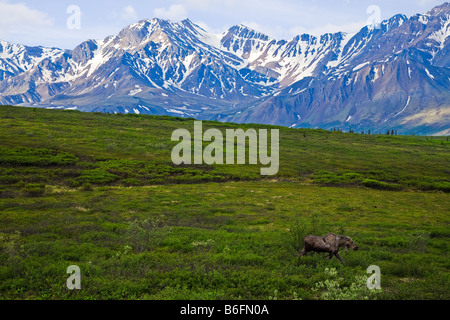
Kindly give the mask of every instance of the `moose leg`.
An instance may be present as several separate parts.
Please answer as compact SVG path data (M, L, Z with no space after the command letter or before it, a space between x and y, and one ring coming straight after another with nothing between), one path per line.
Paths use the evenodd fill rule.
M305 249L303 249L300 253L299 251L297 264L300 265L300 261L302 256L307 255L307 253Z
M306 256L308 252L307 252L305 248L300 252L299 253L298 255L299 261L302 256Z
M301 252L299 252L298 256L300 262L300 258L305 255L307 255L308 251L311 249L307 244L304 238L302 243L303 247L303 248Z
M340 261L342 265L344 265L343 261L339 254L338 253L337 251L335 254L335 255L339 261Z

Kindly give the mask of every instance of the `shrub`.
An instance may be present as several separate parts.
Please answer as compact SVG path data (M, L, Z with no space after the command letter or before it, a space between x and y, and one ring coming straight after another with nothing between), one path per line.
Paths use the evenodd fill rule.
M69 179L68 178L67 183L70 187L76 188L81 186L81 182L77 180L73 179Z
M360 183L362 178L361 174L351 172L345 173L341 175L333 172L323 171L319 171L314 174L313 180L315 183L327 185L334 185L349 184L354 185Z
M397 191L402 189L402 186L398 184L388 183L372 179L366 179L362 181L362 184L366 187L374 189L382 190L386 190Z
M3 175L5 176L0 176L0 183L5 184L14 184L20 181L21 179L20 177L9 175Z
M9 234L4 233L0 233L0 254L1 254L5 253L10 259L16 258L15 257L20 255L23 251L23 247L19 245L21 238L21 234L18 230L13 233L9 233Z
M362 276L356 276L353 283L347 287L342 287L343 278L337 278L337 273L336 269L332 268L331 269L326 268L325 273L331 278L317 283L316 283L314 288L311 288L313 292L320 294L320 298L323 300L376 300L378 295L383 291L380 290L369 290L367 287L367 282L368 278L366 275Z
M341 178L336 173L323 171L320 171L314 175L313 181L316 183L320 184L333 185L337 185L343 182Z
M93 191L92 185L89 183L84 183L82 186L82 190L85 191Z
M19 165L33 165L40 166L63 165L72 165L77 164L78 158L71 154L64 152L58 152L53 150L47 149L19 148L12 148L0 147L0 163L6 164Z
M153 250L165 240L170 231L170 227L166 223L166 218L163 216L153 216L147 219L143 220L134 219L136 220L129 222L128 232L128 236L131 243L132 247L135 251L142 252L149 250Z
M33 197L38 197L44 195L45 191L45 185L43 184L28 184L23 188L23 192L24 190L26 196Z
M430 233L422 230L418 230L408 235L408 237L409 247L412 248L417 251L422 252L426 252L428 244L429 244L431 235Z
M291 226L289 230L289 237L286 238L288 249L292 251L298 252L302 250L303 243L303 238L308 235L312 234L317 235L324 234L328 232L323 218L320 214L314 213L308 216L299 216L295 217L291 223Z
M141 186L143 183L139 180L135 178L130 178L122 180L122 183L126 186Z
M440 190L447 193L450 193L450 182L437 182L433 184L433 189L438 190Z
M206 240L208 241L195 241L191 243L194 248L199 249L211 249L215 242L214 240L210 239Z
M85 170L81 172L81 176L77 178L77 180L83 183L87 183L101 185L111 183L119 179L119 177L104 170L100 169L96 169L92 170Z
M421 181L417 182L413 181L411 184L417 188L417 189L425 191L434 191L432 190L442 191L448 193L450 193L450 182L445 181L437 182L433 182L431 179L427 181Z

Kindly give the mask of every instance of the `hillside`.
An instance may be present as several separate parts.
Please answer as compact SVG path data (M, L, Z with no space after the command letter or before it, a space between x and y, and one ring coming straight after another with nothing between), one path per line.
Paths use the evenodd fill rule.
M307 299L338 298L337 293L328 292L326 287L317 290L316 284L330 279L347 289L354 282L357 288L346 298L417 299L449 299L448 256L449 237L449 143L447 138L351 134L318 130L280 128L280 170L278 176L261 178L258 166L173 166L169 157L174 143L169 140L173 131L181 127L193 131L193 119L7 107L0 107L0 299ZM341 254L345 261L345 266L318 255L297 259L301 237L307 234L324 234L329 232L348 235L359 245L359 250ZM364 290L366 270L369 265L379 265L382 273L382 292L375 293ZM82 291L69 291L65 286L67 266L76 264L82 269ZM267 126L203 122L204 128L276 128ZM325 268L336 268L337 277Z
M80 176L85 169L93 169L116 174L117 178L109 183L113 185L127 183L138 186L156 183L177 183L184 182L258 180L263 179L259 174L260 166L250 165L231 166L227 165L197 166L178 168L171 163L171 152L176 143L171 141L171 133L179 127L193 131L193 119L131 115L93 114L79 112L6 107L0 107L0 114L2 118L0 136L2 142L3 158L19 147L29 148L16 152L34 153L33 149L49 149L49 153L62 152L73 157L63 170L65 179L55 182L68 185L86 182ZM203 130L218 128L224 132L228 128L280 128L280 169L275 179L327 185L342 185L361 186L364 179L373 179L390 184L395 188L409 190L449 190L448 137L428 137L349 134L322 130L294 129L256 125L240 125L215 122L203 122ZM135 166L152 173L155 169L159 174L142 175L140 171L133 171ZM45 165L37 170L45 170Z

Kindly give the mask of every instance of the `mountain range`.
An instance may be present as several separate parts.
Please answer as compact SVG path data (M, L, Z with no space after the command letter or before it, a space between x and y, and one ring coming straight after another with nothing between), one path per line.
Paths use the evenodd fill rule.
M211 34L188 19L177 23L161 19L143 20L129 26L116 35L100 40L87 40L72 50L27 46L0 41L0 104L101 112L167 115L228 122L270 124L291 127L336 129L382 133L394 129L401 134L450 135L450 3L445 3L425 13L412 16L397 15L376 26L367 26L354 34L338 33L315 36L304 34L289 40L277 40L243 25L234 26L222 34Z

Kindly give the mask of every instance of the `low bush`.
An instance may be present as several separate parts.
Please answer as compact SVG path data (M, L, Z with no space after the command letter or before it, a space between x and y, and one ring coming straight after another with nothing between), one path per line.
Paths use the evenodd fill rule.
M58 152L53 150L47 149L38 149L19 147L21 148L12 148L0 147L0 164L20 165L24 165L28 166L32 165L39 166L66 165L73 165L77 163L78 159L77 157L71 154L64 152Z
M450 182L437 182L433 184L432 187L435 190L439 190L448 193L450 193Z
M0 184L14 184L20 181L21 179L20 177L16 176L8 175L4 175L6 176L0 176Z
M26 196L31 197L38 197L44 195L45 191L45 185L43 184L28 184L24 186L23 190Z
M83 183L87 183L99 185L103 185L111 183L116 181L120 178L118 176L101 169L96 169L92 170L85 170L81 172L81 176L76 179L83 184Z
M333 172L323 171L319 171L315 173L313 179L314 183L322 184L327 185L344 185L342 184L356 185L360 184L362 179L362 175L357 173L351 172L340 174Z
M322 281L316 283L312 291L318 294L322 300L376 300L378 295L383 291L380 290L370 290L367 286L368 277L366 275L362 276L356 276L350 286L342 286L343 278L337 278L337 271L333 268L330 269L326 268L325 272L329 277L329 279Z
M132 248L138 252L143 252L147 250L153 250L163 242L170 232L170 227L166 223L166 218L163 216L152 216L147 219L141 220L136 219L130 222L129 221L129 226L127 231L129 240Z
M401 185L392 183L388 183L372 179L365 179L362 181L362 185L366 187L374 189L383 190L397 191L402 190L403 187Z

